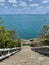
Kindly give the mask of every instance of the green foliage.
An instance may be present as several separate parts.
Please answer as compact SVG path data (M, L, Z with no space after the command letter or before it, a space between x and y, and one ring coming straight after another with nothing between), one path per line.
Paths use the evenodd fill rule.
M49 39L44 39L46 40L42 41L43 45L45 45L49 46Z
M35 47L36 46L32 43L31 42L31 47Z
M45 24L42 29L41 33L40 37L41 35L42 40L40 41L44 44L42 45L48 45L49 46L49 21L45 21L48 22L48 24Z
M19 47L21 47L21 43L18 39L17 43Z
M4 24L3 23L1 16L0 19L0 25Z
M45 36L49 35L49 26L48 25L44 25L42 28L41 32L40 30L40 35L41 37L45 37Z
M36 42L32 42L31 45L31 47L38 47L40 45Z
M20 47L21 46L20 41L14 40L10 32L9 33L9 29L8 31L4 26L0 26L0 48L7 48Z

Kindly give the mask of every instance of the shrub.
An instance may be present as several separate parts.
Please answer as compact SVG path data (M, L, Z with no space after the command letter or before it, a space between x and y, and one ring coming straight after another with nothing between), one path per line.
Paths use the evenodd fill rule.
M43 44L44 45L48 45L49 47L49 39L45 39L43 42L42 40Z
M0 26L0 48L7 48L20 47L21 45L20 40L17 41L16 39L14 40L11 34L4 26Z

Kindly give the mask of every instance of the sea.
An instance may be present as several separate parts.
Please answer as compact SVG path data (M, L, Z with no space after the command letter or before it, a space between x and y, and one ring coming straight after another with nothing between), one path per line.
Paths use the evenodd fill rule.
M43 14L0 14L1 19L2 17L2 22L4 22L4 24L2 25L6 26L7 29L16 29L16 31L18 34L19 38L24 39L30 39L34 38L39 37L40 33L40 32L42 28L45 24L48 24L49 16L49 15ZM1 21L1 20L0 19L0 21ZM0 23L0 25L1 25L1 24Z

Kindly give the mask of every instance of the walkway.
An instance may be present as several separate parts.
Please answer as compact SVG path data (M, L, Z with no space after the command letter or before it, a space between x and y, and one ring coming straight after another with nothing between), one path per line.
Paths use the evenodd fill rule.
M28 46L24 46L21 51L10 57L6 59L1 62L0 61L0 65L49 65L49 57L44 56L37 53L33 51L30 50L32 49Z

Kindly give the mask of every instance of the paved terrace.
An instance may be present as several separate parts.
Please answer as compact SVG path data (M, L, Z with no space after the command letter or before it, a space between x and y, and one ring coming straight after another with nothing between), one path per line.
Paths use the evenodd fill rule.
M22 50L14 55L9 57L9 58L6 59L0 62L0 65L49 65L49 57L42 55L40 55L40 54L33 51L31 49L29 46L25 46L21 48L23 49Z

